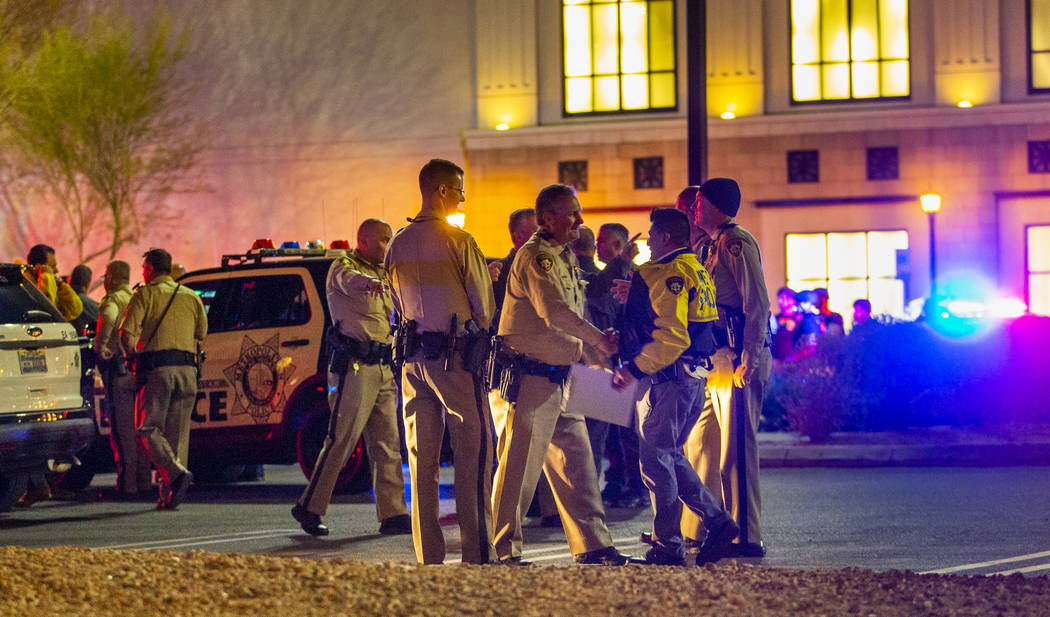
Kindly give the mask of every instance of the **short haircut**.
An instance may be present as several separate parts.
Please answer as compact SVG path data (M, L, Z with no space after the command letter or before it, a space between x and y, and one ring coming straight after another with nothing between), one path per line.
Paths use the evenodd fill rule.
M376 227L385 227L390 228L390 226L387 222L377 218L368 218L361 222L357 231L357 236L359 240L362 236L362 234Z
M114 260L107 265L107 273L112 273L113 277L120 281L130 281L130 265L126 262L122 260Z
M865 311L869 313L873 310L870 301L867 299L861 298L856 300L853 304L854 308L860 308Z
M464 174L464 170L453 162L443 159L432 159L424 165L419 174L419 186L422 194L426 195L432 192L442 185L452 185L456 180L456 176Z
M55 252L54 248L43 244L37 244L30 248L27 257L27 265L34 266L47 264L48 260L48 254L54 254Z
M513 235L521 225L527 218L536 216L536 211L532 208L522 208L512 212L510 215L508 224L509 232Z
M625 245L629 241L629 231L625 226L619 223L605 223L599 227L599 233L604 229L607 233L614 234L620 238Z
M536 217L538 222L542 224L543 215L548 212L554 212L555 205L561 199L565 197L575 197L576 191L573 187L561 184L554 184L546 187L541 190L537 196L535 204Z
M778 297L783 296L789 296L792 298L794 298L796 294L795 290L787 286L785 286L778 289L777 294Z
M596 248L595 243L595 237L593 231L588 227L581 225L578 229L579 237L572 242L572 248L574 252L589 255L593 254Z
M69 277L69 284L73 289L78 290L86 289L86 287L90 284L93 272L92 272L91 268L83 264L75 266Z
M676 203L675 207L691 215L695 209L694 206L695 200L700 187L697 185L693 185L687 187L680 192L676 199Z
M671 242L680 247L689 245L691 231L688 215L684 212L675 208L655 208L650 215L650 220L654 231L668 234Z
M160 274L170 274L172 263L172 257L169 252L161 248L152 248L143 255L145 263L150 265L155 273Z

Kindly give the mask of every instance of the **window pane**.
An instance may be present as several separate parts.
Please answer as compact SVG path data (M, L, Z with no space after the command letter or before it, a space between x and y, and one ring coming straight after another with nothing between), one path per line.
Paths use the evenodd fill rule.
M792 52L793 62L797 64L820 62L819 47L819 0L797 0L792 3Z
M823 88L823 99L842 99L849 98L850 93L849 89L850 85L849 68L849 64L831 64L822 66Z
M592 80L587 77L578 77L566 79L566 111L571 113L586 112L592 111Z
M674 5L672 1L649 2L649 31L651 35L649 42L649 48L650 56L649 60L650 70L657 71L673 71L675 67Z
M793 92L794 100L799 101L819 100L820 96L820 70L819 66L814 66L796 65L793 69Z
M869 294L868 298L872 305L872 314L884 314L896 316L902 316L904 312L904 286L902 281L894 279L882 279L872 278L869 283Z
M897 276L896 255L896 249L907 249L909 245L907 231L895 231L893 232L869 232L868 237L868 276L873 277L884 277L893 278Z
M1029 276L1029 311L1035 315L1050 316L1050 274L1034 274Z
M894 96L906 96L910 93L909 61L900 60L887 62L882 63L881 72L881 96L889 97Z
M569 6L564 9L565 61L565 76L570 77L582 76L591 74L590 31L590 20L588 7L580 6Z
M827 288L828 284L827 279L798 279L796 280L790 280L787 282L787 286L796 292L808 290L812 290L818 288Z
M876 0L853 0L852 13L852 21L850 45L851 49L851 59L855 61L865 61L874 60L879 58L877 37L879 33L876 9Z
M874 62L853 63L852 88L854 98L871 98L879 96L878 64Z
M1030 18L1031 30L1032 50L1037 51L1050 50L1050 0L1031 0L1031 13Z
M620 8L620 29L622 42L621 61L620 70L625 73L639 73L648 70L648 61L647 54L648 50L646 8L644 2L624 2Z
M245 330L300 325L310 320L310 309L301 277L294 275L280 275L230 280L231 290L229 304L224 312L220 330Z
M623 78L623 109L643 109L649 107L648 79L646 75L641 74L639 75L625 75Z
M676 83L674 73L656 73L651 75L651 106L656 109L674 107L676 104Z
M618 76L610 76L608 77L600 77L595 79L596 97L595 109L598 111L611 111L618 110L620 106L619 90L620 88Z
M905 59L909 57L908 0L879 0L879 26L881 46L881 57L888 59Z
M829 302L829 309L842 315L848 329L852 324L852 307L855 300L868 297L868 285L866 279L856 280L837 280L831 279L828 284Z
M822 61L827 62L835 61L842 62L849 60L849 51L848 26L846 0L821 0L821 45Z
M618 28L619 24L617 6L613 4L595 5L592 10L594 23L593 35L594 73L599 74L614 74L619 72L618 35Z
M833 279L840 278L863 278L867 276L867 258L866 233L830 233L827 238L828 264L828 277Z
M1035 226L1027 228L1027 267L1029 272L1050 272L1050 225Z
M1043 89L1050 88L1050 52L1038 53L1032 55L1032 83L1033 88Z
M826 239L824 234L789 234L786 239L787 253L787 279L825 279L827 275L827 264Z

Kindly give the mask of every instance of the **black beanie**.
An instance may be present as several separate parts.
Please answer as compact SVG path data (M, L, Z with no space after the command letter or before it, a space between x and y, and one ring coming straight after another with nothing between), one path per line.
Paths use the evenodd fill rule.
M737 182L728 178L711 178L700 186L699 192L710 201L717 206L720 211L731 217L735 217L740 208L741 194Z

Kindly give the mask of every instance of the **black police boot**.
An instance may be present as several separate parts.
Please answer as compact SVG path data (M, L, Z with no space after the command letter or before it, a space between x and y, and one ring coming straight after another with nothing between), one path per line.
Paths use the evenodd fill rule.
M696 565L701 566L707 563L713 563L730 554L732 540L736 538L740 530L738 524L727 514L723 520L713 524L709 527L707 535L696 556Z
M291 514L300 525L305 532L313 536L328 536L329 530L323 523L320 516L314 513L307 511L303 505L297 503L291 510Z

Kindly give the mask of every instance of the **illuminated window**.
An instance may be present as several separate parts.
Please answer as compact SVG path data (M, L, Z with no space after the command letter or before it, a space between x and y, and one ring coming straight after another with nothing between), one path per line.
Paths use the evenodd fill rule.
M897 276L897 250L909 248L907 231L873 231L868 232L788 234L786 240L788 286L796 291L824 288L828 289L830 309L842 314L847 326L851 325L853 301L865 297L871 302L873 313L903 316L905 297L904 283Z
M671 109L676 107L675 30L673 0L563 0L564 58L564 108L566 114Z
M1030 73L1030 90L1034 92L1050 92L1050 0L1030 0L1029 29Z
M908 17L908 0L791 0L792 38L791 42L793 102L800 102L907 97L910 93Z
M1050 225L1028 226L1026 236L1027 254L1026 265L1027 271L1028 301L1030 313L1039 315L1050 316Z

